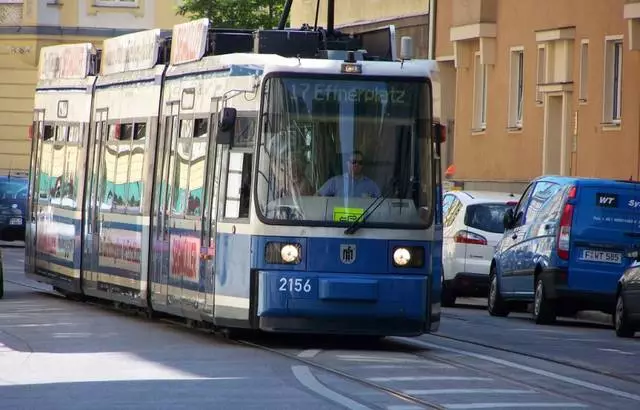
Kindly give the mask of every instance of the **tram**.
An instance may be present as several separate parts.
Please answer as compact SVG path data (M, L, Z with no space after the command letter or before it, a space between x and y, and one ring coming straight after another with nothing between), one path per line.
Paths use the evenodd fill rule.
M442 220L441 216L440 129L434 120L434 91L439 77L435 61L410 59L410 39L403 38L400 56L396 55L393 35L388 42L388 55L371 55L358 36L347 36L332 28L322 29L227 30L211 28L206 18L176 25L170 33L148 30L107 39L99 51L89 43L53 46L42 48L31 138L32 146L25 274L73 298L91 297L183 318L218 328L300 333L414 336L438 330L440 315Z

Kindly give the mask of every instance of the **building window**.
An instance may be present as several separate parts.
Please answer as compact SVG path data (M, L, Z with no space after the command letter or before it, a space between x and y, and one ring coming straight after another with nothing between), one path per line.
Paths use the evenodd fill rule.
M95 0L94 3L95 6L118 7L137 7L138 5L138 0Z
M607 37L605 45L605 68L603 108L604 115L603 122L610 124L619 124L621 120L621 104L622 100L621 96L622 66L622 57L623 45L622 36Z
M481 63L480 54L476 52L474 60L474 112L473 131L482 131L486 129L486 119L487 97L487 72L486 65Z
M579 103L586 103L588 98L588 65L589 55L588 57L589 49L589 45L588 40L582 40L581 44L580 53L580 69L579 76L580 74L579 83Z
M510 84L509 107L509 128L522 128L523 120L523 102L524 80L523 76L524 72L524 51L522 47L511 48L510 71Z
M541 91L541 85L546 84L546 47L543 45L539 45L537 52L537 74L536 97L536 105L543 105L543 95Z

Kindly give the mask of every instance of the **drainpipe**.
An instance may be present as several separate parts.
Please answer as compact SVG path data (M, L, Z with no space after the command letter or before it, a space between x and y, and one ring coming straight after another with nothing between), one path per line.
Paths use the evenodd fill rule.
M437 0L429 0L429 25L428 30L429 28L428 49L428 59L435 60L435 51L436 29L436 20Z

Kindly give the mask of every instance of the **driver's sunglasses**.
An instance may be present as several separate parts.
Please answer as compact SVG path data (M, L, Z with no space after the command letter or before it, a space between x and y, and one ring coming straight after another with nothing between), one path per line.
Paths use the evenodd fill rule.
M363 160L351 160L350 163L354 165L361 165L363 164Z

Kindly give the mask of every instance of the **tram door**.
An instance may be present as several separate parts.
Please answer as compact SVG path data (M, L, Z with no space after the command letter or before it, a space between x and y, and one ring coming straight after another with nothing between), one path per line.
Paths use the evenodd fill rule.
M97 290L97 285L99 278L95 276L99 271L99 261L100 239L102 225L101 214L101 208L105 186L102 181L105 177L106 163L104 152L104 147L108 134L108 109L96 109L96 118L89 139L88 149L89 153L86 173L88 177L84 198L84 232L85 240L83 248L82 267L84 273L83 278L83 286L92 290Z
M214 313L215 273L216 237L216 224L218 212L218 198L220 182L221 155L219 155L219 149L216 143L216 136L217 132L219 107L221 106L220 99L212 99L209 133L208 147L205 197L202 222L201 237L201 242L205 257L204 269L205 297L205 313L212 318Z
M152 303L156 306L162 305L174 313L181 313L181 300L169 297L170 265L170 235L169 230L171 205L175 187L173 188L175 167L174 153L175 153L179 128L179 116L180 101L166 103L168 115L163 118L163 131L158 142L158 148L156 156L158 163L156 179L156 186L160 188L154 201L156 212L153 222L154 223L152 253L153 263L151 293Z
M31 152L29 180L29 186L26 218L25 222L26 230L25 244L26 258L26 272L31 273L35 272L37 241L37 221L39 209L39 192L42 145L42 141L44 130L44 110L35 110L31 132Z

